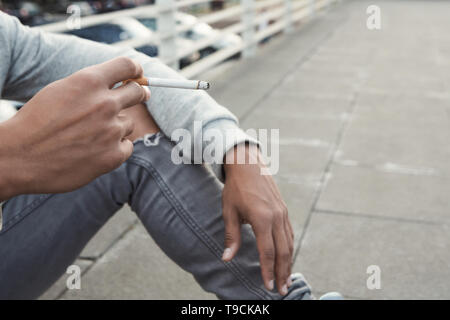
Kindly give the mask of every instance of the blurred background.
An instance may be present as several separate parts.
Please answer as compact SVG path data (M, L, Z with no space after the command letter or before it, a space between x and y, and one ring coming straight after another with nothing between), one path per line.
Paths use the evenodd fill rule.
M64 33L117 46L131 46L147 55L157 57L189 78L207 80L213 85L209 93L238 117L243 128L279 129L279 140L269 142L279 149L279 170L275 177L287 205L295 233L294 271L303 273L317 295L330 291L339 291L351 299L450 299L450 238L449 234L450 182L450 32L450 1L442 0L235 0L213 1L208 0L150 1L141 0L73 1L2 1L0 9L19 18L23 23L49 32ZM128 207L123 207L92 240L75 262L83 271L81 290L67 290L65 275L40 298L48 299L215 299L214 295L204 292L189 274L179 269L157 246ZM0 118L10 118L24 102L1 101Z
M51 0L31 1L16 1L0 0L0 10L16 17L25 25L46 31L74 35L82 38L117 46L130 46L147 55L160 58L175 69L182 69L219 51L223 52L184 72L187 77L191 77L216 65L231 59L239 58L244 47L242 34L245 28L260 32L278 19L283 19L284 7L281 1L263 1L257 4L249 4L253 14L263 13L270 9L276 9L275 14L266 14L251 22L247 19L243 25L241 15L245 6L241 6L239 0L192 1L171 1L172 7L167 11L162 10L155 4L155 0L110 0L88 1ZM21 103L2 101L4 109L20 108ZM252 38L251 40L262 43L268 41L270 35L261 39ZM3 110L0 117L8 117L11 112ZM283 30L280 24L272 34L276 34ZM256 44L248 42L249 46Z

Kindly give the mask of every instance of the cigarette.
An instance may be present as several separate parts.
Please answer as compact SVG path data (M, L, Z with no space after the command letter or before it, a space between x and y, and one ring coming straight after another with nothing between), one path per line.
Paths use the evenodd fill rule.
M135 79L130 79L123 82L125 84L131 81L137 82L139 84L145 86L157 87L178 88L183 89L204 90L208 90L210 86L209 82L198 80L190 80L170 79L146 77L142 77Z

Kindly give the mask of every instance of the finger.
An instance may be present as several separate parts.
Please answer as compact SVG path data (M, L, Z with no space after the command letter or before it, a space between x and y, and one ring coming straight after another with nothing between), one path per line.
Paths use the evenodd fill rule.
M150 90L146 87L141 86L135 82L130 82L111 91L120 106L120 110L127 108L146 101L150 98Z
M269 290L273 290L274 286L274 274L275 252L271 227L267 227L266 230L262 231L255 230L255 233L258 250L260 256L260 260L262 276L265 286Z
M126 139L123 139L120 143L120 148L123 155L123 161L121 162L124 162L132 155L133 151L133 144L130 140Z
M292 272L292 262L294 251L294 237L289 219L287 217L284 221L285 232L286 240L288 244L289 251L290 257L289 269L288 271L287 284L288 288L291 286L292 282L291 276Z
M140 78L143 74L143 70L141 65L133 60L127 57L118 57L93 67L102 75L111 89L116 83L129 79Z
M285 221L287 222L287 224L289 232L292 242L294 242L295 238L295 235L293 230L292 225L288 217Z
M224 209L223 215L225 224L225 249L222 258L225 261L231 261L236 254L240 246L241 238L241 226L238 212L234 209L226 208L228 209Z
M293 230L289 217L286 215L284 218L284 224L286 237L291 254L291 256L294 250L294 234Z
M135 126L135 124L132 118L123 114L119 114L118 117L120 123L122 128L122 132L121 137L123 139L132 134L134 130Z
M289 273L289 268L291 261L291 256L289 250L288 244L286 240L286 234L283 220L273 229L273 236L275 244L275 248L276 252L275 257L275 276L276 280L277 288L280 294L284 296L288 293L287 286L287 280Z

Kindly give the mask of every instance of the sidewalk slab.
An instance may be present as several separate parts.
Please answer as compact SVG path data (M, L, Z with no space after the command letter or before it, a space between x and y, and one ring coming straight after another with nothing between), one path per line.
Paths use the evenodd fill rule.
M368 94L362 93L356 103L355 112L345 133L342 143L339 148L339 158L343 160L351 160L366 166L381 166L391 163L401 166L416 168L425 168L440 175L450 176L450 168L449 164L450 154L450 124L448 114L448 101L423 97L417 97L409 98L404 96L385 94Z
M52 300L59 299L67 290L67 282L68 278L71 274L66 273L61 276L59 280L52 285L44 294L39 297L39 300ZM79 266L82 275L90 266L94 263L90 260L78 259L72 264ZM71 290L77 290L76 288Z
M88 259L94 259L99 257L109 249L109 247L119 240L122 235L138 221L137 217L135 213L131 211L131 209L127 204L121 209L112 216L112 217L89 242L80 255L80 257Z
M314 290L319 292L338 291L351 298L378 299L450 299L450 253L448 249L450 245L449 226L404 222L347 215L329 214L314 212L312 220L293 270L303 273ZM374 265L380 268L380 280L381 288L370 290L367 286L367 280L373 273L367 274L368 267Z
M182 270L163 253L150 237L142 225L138 224L130 231L113 247L97 261L81 279L82 289L67 291L61 299L155 299L215 299L214 295L204 292L194 280L192 276Z
M343 117L342 116L293 114L276 114L268 116L263 110L256 110L251 114L253 115L241 123L242 127L246 129L268 129L268 137L270 137L270 129L275 129L279 130L279 138L282 140L310 140L317 141L318 144L323 145L330 144L334 142L339 131L341 129ZM293 125L292 121L295 121L295 125Z
M273 116L283 115L287 117L293 117L297 118L306 117L317 117L329 119L338 119L346 115L350 108L351 103L351 99L341 98L329 98L318 95L295 91L296 92L281 92L277 90L269 95L265 100L260 103L257 110L254 111L263 112L269 118Z
M375 168L347 165L349 166L333 165L326 185L320 196L316 209L320 210L370 215L382 217L417 220L425 222L442 223L450 222L449 210L450 206L450 198L447 193L450 188L450 179L426 174L418 174L410 168L406 168L390 166Z

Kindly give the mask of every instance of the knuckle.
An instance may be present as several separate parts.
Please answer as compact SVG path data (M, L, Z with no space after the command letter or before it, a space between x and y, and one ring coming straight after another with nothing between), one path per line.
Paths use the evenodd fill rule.
M143 101L145 98L146 93L145 92L142 86L136 82L132 81L131 83L130 81L130 85L133 89L133 94L140 100L138 101Z
M285 219L287 214L287 210L285 207L281 206L272 211L272 221L277 222L275 223L280 223Z
M104 83L99 73L95 72L89 68L83 70L78 73L77 77L80 82L87 87L91 88L95 88L100 86Z
M283 261L289 261L291 256L289 252L290 251L282 251L279 255L280 260Z
M116 143L122 138L122 130L121 125L118 121L114 121L114 122L106 126L104 130L104 134L106 141L105 139L106 144L115 148Z
M284 205L280 205L275 211L276 216L280 217L284 217L287 211L287 209Z
M269 210L264 210L266 211L261 211L260 222L267 226L268 226L273 223L274 217L274 212Z
M273 267L272 266L271 264L269 268L268 266L267 272L269 276L269 278L273 279L275 276L275 271Z
M291 242L289 245L289 255L292 256L294 249L293 245Z
M116 99L115 99L111 96L106 96L105 98L104 96L102 103L105 107L110 108L114 108L116 107L118 103Z
M146 92L144 88L140 85L138 83L139 93L139 101L145 101L146 96Z
M126 122L126 128L128 133L132 133L135 129L135 123L133 119L129 118Z
M225 241L226 243L230 243L234 241L234 237L232 233L228 232L226 232L225 235Z
M142 102L146 101L146 95L147 97L146 90L143 88L145 87L140 86L141 95L140 97L140 101Z
M137 74L138 70L137 65L131 58L127 57L120 57L118 58L117 59L118 63L122 64L126 69L129 69L133 71L133 74Z
M123 149L122 150L122 156L120 160L120 164L124 162L132 155L133 149L133 145L131 141L127 140L126 141L128 147Z
M143 69L141 65L141 64L138 63L132 60L133 64L134 64L135 70L136 75L142 75L143 73Z
M121 139L124 132L124 124L123 124L119 121L115 121L117 122L113 125L112 130L113 137L116 139L114 140Z
M273 216L273 221L278 224L281 224L283 221L284 216L282 212L283 211L277 210L279 211L274 211Z
M110 96L105 96L101 101L98 106L99 109L105 113L105 115L110 116L112 116L116 114L116 110L118 109L118 101L112 97Z
M134 81L130 81L128 84L129 87L133 89L132 90L136 91L137 92L139 91L140 92L141 87L138 83Z
M262 253L263 257L265 261L274 261L275 257L275 254L273 249L264 249Z

